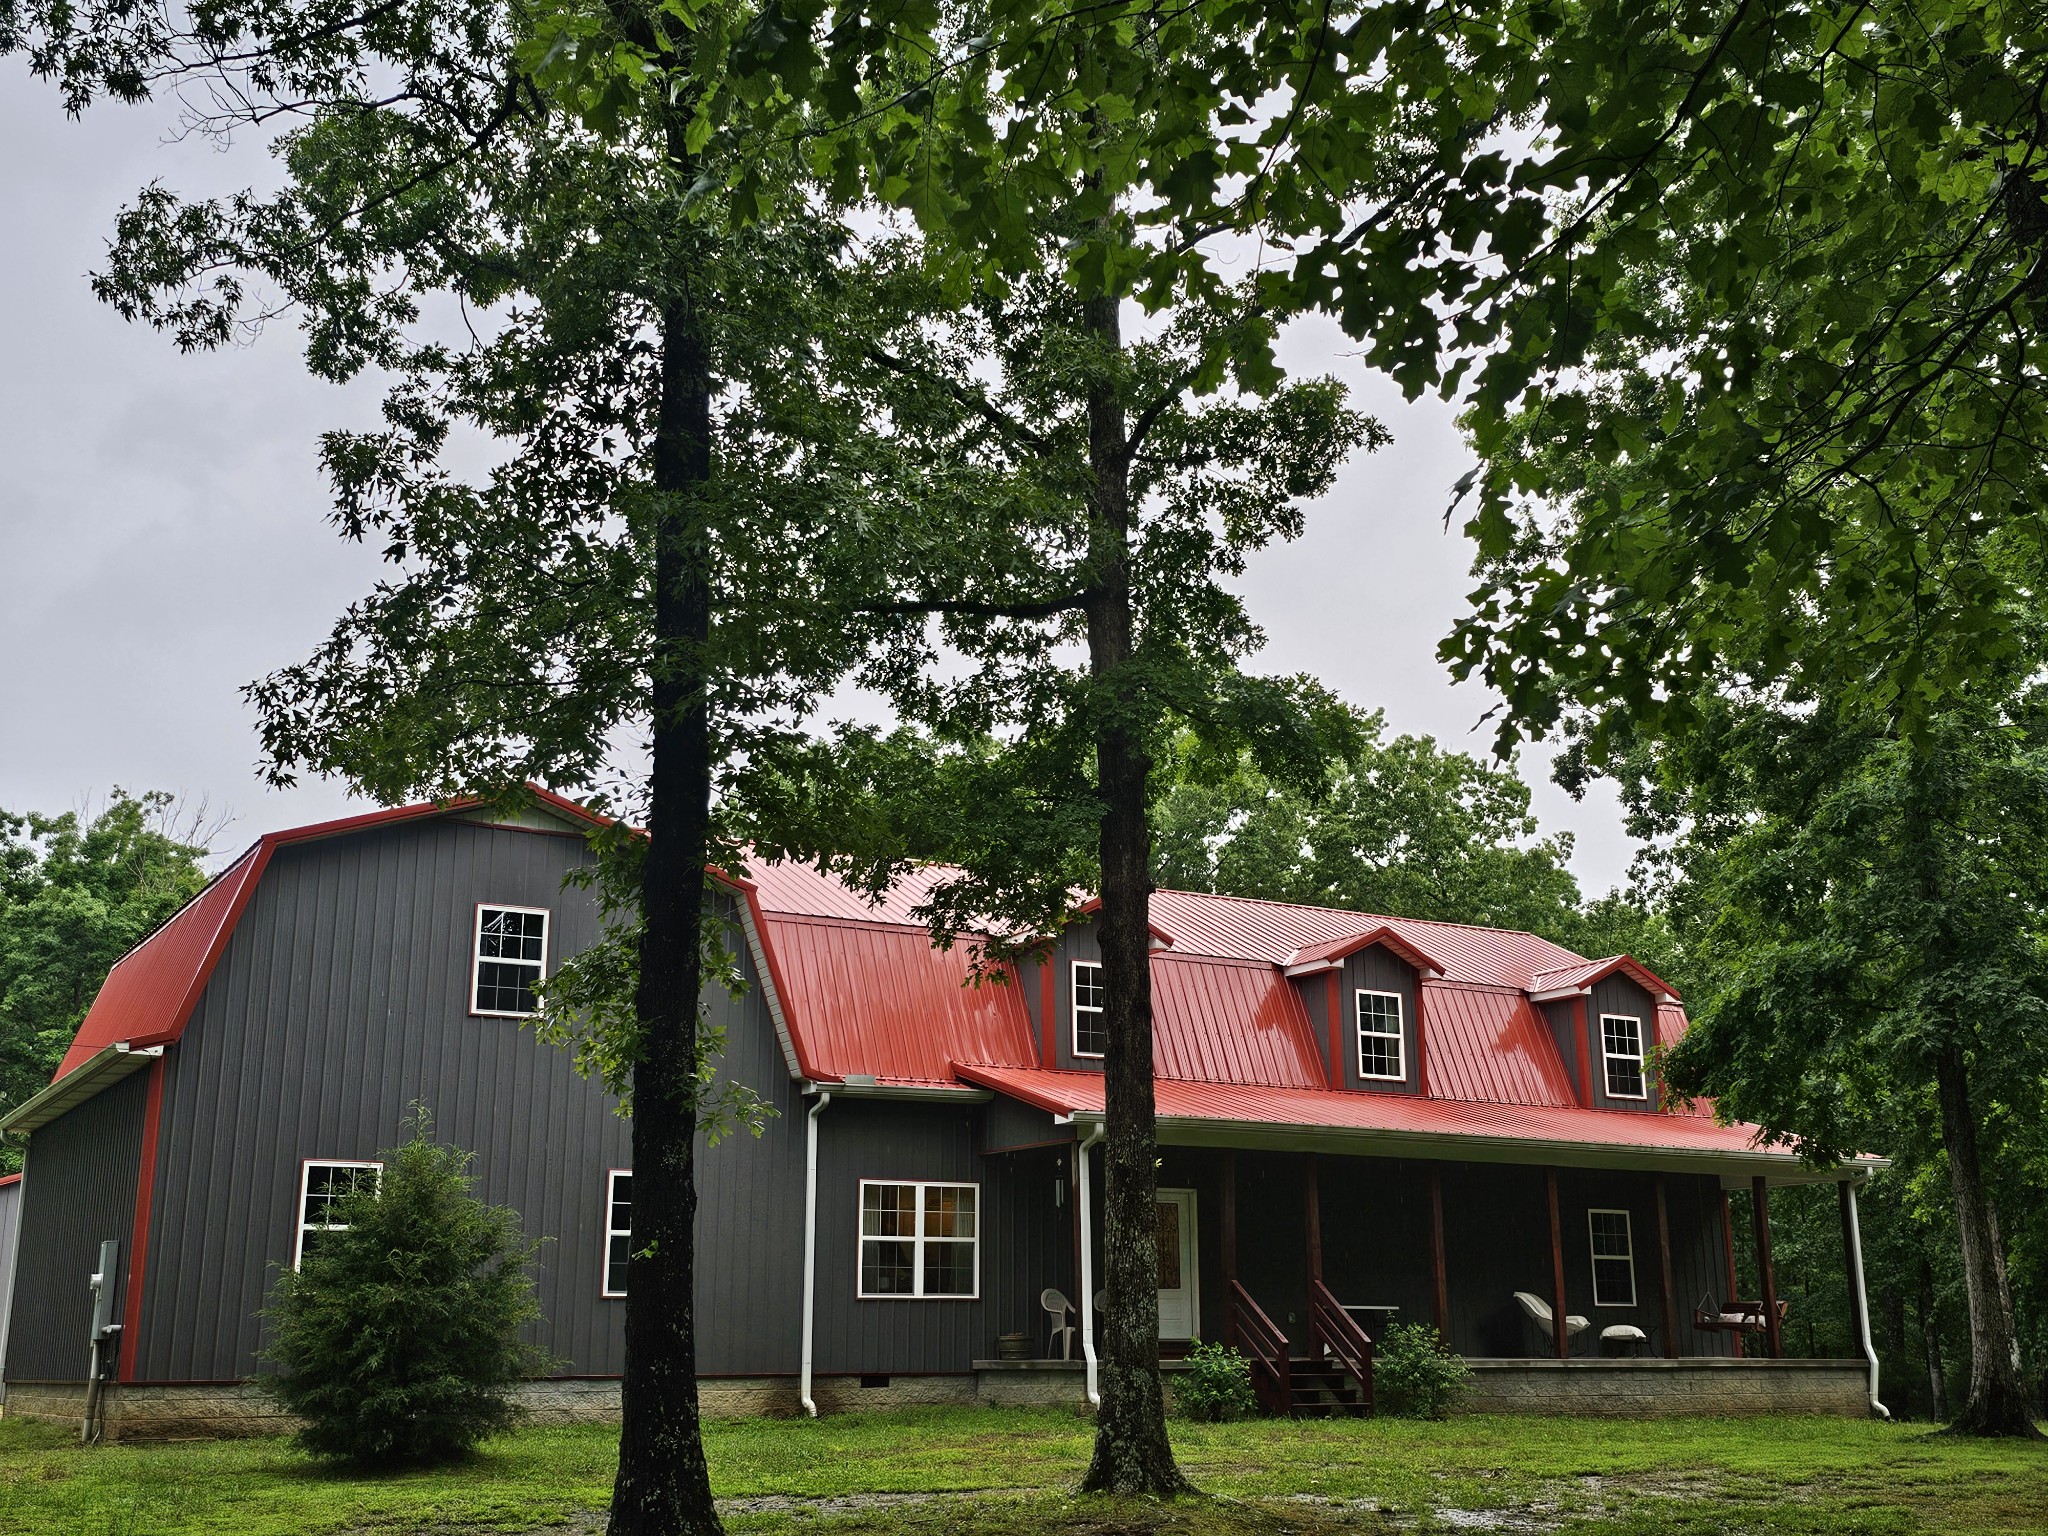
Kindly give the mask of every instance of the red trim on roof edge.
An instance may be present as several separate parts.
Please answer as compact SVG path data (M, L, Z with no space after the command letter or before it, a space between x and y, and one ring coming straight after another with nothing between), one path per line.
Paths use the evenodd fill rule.
M1389 925L1383 924L1366 933L1299 949L1282 964L1288 970L1299 964L1338 965L1349 956L1378 943L1412 966L1441 976L1446 969L1440 962L1400 935Z
M1149 935L1163 947L1172 947L1174 943L1173 936L1150 919L1148 914L1147 925ZM1074 911L1075 917L1086 917L1095 915L1102 906L1102 897L1097 895L1080 904Z
M0 1176L0 1188L4 1188L21 1182L22 1174L18 1173Z
M125 1383L134 1380L140 1317L153 1205L153 1190L158 1157L165 1062L160 1056L150 1067L142 1132L134 1219L123 1299L123 1331L119 1349L118 1378Z

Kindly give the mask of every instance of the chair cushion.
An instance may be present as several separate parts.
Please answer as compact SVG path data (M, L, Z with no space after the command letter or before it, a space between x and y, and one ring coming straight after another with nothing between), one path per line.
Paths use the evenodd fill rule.
M1647 1336L1643 1329L1633 1325L1621 1324L1604 1327L1600 1335L1603 1340L1647 1341Z

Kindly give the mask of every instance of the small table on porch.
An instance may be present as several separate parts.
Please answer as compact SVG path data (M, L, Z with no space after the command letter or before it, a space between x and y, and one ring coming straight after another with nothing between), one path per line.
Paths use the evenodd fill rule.
M1401 1309L1398 1304L1343 1304L1343 1311L1352 1315L1376 1346L1381 1342L1386 1328Z

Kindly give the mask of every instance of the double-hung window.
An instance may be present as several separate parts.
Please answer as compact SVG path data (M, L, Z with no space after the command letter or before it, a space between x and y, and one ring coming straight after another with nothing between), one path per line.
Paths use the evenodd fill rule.
M1405 1074L1402 996L1398 993L1360 989L1356 995L1358 1060L1360 1078L1372 1080L1404 1080Z
M1601 1026L1606 1094L1613 1098L1647 1099L1644 1061L1642 1021L1638 1017L1602 1014Z
M1106 1053L1107 1036L1106 1013L1107 994L1101 963L1075 960L1072 967L1072 1052L1077 1057L1100 1058Z
M346 1230L346 1224L333 1220L333 1207L346 1196L361 1190L375 1195L380 1185L382 1162L373 1161L308 1160L302 1166L293 1262L295 1272L323 1233Z
M860 1254L858 1294L863 1298L975 1298L978 1294L978 1184L862 1181L860 1187Z
M471 1012L476 1015L511 1017L529 1016L540 1010L535 985L545 973L548 915L545 909L482 904L477 907Z
M1588 1212L1593 1276L1594 1304L1601 1307L1633 1307L1636 1302L1630 1214L1625 1210L1593 1209Z
M627 1277L631 1243L631 1198L632 1174L630 1170L611 1170L608 1175L606 1201L606 1232L602 1297L619 1298L627 1295Z

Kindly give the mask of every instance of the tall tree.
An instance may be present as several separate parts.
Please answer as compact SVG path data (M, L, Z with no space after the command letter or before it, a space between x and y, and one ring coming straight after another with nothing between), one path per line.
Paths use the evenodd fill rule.
M1105 1362L1090 1489L1165 1496L1186 1490L1166 1434L1154 1304L1157 1228L1150 976L1151 807L1158 754L1184 728L1235 751L1250 743L1277 774L1320 775L1323 752L1354 729L1350 717L1310 683L1249 677L1239 666L1260 635L1226 584L1256 546L1300 531L1303 501L1324 491L1347 451L1382 439L1378 426L1351 413L1333 380L1283 381L1265 362L1272 323L1242 288L1164 310L1145 334L1126 339L1119 297L1075 288L1060 267L1067 233L1096 219L1094 191L1076 184L1074 208L1045 235L1039 272L969 285L962 304L916 243L883 254L898 303L849 348L885 407L892 434L876 471L900 499L939 510L942 530L866 601L871 610L936 619L928 635L881 653L866 677L938 743L846 733L829 754L792 754L785 794L813 798L816 830L808 840L760 843L837 863L878 887L911 855L949 857L965 874L936 888L929 911L938 938L995 927L990 955L1032 945L1071 920L1074 886L1092 886L1108 995L1104 1141ZM852 816L861 786L880 800Z
M620 1070L631 1095L637 1184L620 1461L610 1528L624 1536L718 1530L702 1447L695 1380L694 1163L709 1072L698 997L718 935L704 915L713 782L837 677L862 642L819 621L836 580L851 487L806 446L848 435L832 383L816 376L806 325L835 263L837 235L803 213L787 179L764 181L745 232L694 190L706 172L689 89L603 138L556 110L519 67L523 12L494 2L338 7L233 1L192 11L30 3L8 7L0 37L62 83L71 105L186 86L211 130L275 132L281 189L191 204L154 185L122 216L99 293L189 347L220 346L276 312L300 317L309 368L338 382L377 368L390 380L380 430L329 434L323 448L342 533L383 543L393 575L344 616L317 655L254 686L272 778L328 772L381 799L474 792L513 797L528 778L589 794L647 829L603 839L605 882L619 915L607 980L628 994L595 1015L612 1030L583 1059ZM656 9L621 4L610 21L645 42L662 26ZM450 446L478 435L491 445L488 468L466 479Z
M108 971L121 955L147 937L201 889L207 878L201 863L221 825L201 808L181 813L176 797L160 791L132 795L117 788L104 806L91 815L0 812L0 1112L46 1087ZM19 1148L4 1148L0 1157L18 1164Z
M2030 685L2008 693L1988 687L1925 718L1917 741L1843 712L1835 699L1797 708L1699 703L1710 729L1685 749L1664 747L1659 784L1667 813L1683 815L1681 907L1690 913L1691 958L1698 976L1693 1028L1666 1061L1667 1079L1677 1091L1712 1095L1724 1112L1757 1122L1824 1161L1876 1142L1911 1168L1945 1167L1970 1321L1970 1379L1957 1427L1988 1434L2033 1434L1993 1169L2008 1154L2006 1122L2029 1123L2048 1061L2048 967L2040 914L2048 908L2048 698Z

